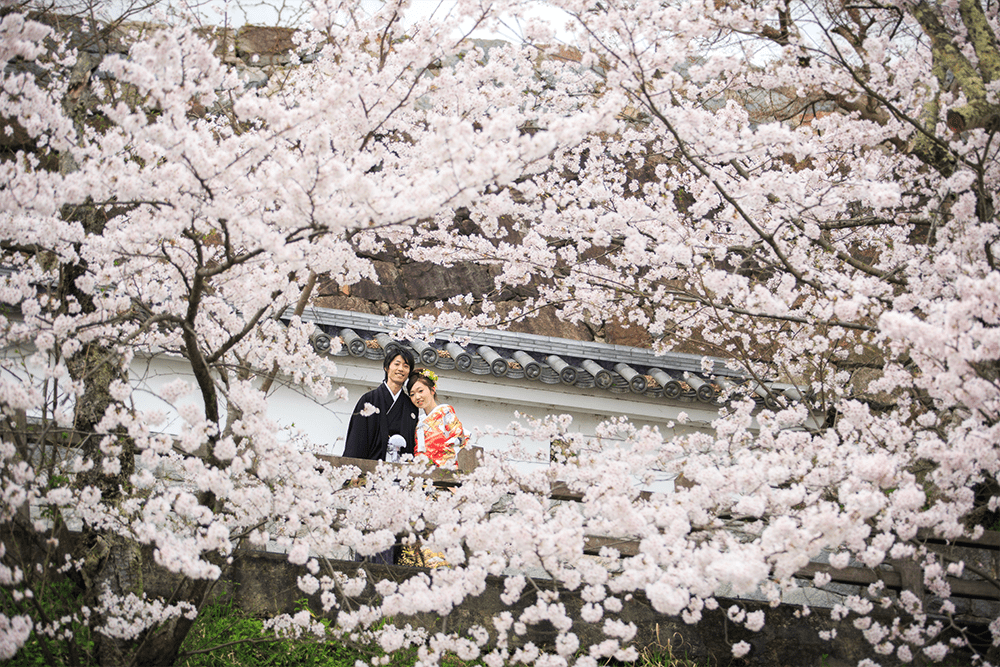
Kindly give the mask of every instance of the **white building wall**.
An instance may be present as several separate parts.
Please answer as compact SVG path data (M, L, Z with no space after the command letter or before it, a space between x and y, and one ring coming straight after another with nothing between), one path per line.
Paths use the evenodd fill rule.
M516 413L538 417L554 414L570 414L573 418L572 430L593 436L600 421L626 415L636 424L658 426L665 436L677 434L677 427L671 429L667 425L685 411L689 417L689 426L707 428L717 413L710 407L695 403L681 404L628 394L613 394L604 390L585 390L527 380L496 379L491 376L434 369L439 376L438 401L453 405L468 432L501 429L515 419ZM384 375L380 362L346 357L336 358L337 368L336 386L345 386L351 395L348 401L312 402L288 388L279 389L270 400L271 415L287 426L292 424L308 433L313 441L326 447L324 453L338 455L343 452L344 440L350 415L361 395L382 382ZM510 444L509 437L494 435L478 435L475 444L488 449L502 449Z
M434 369L439 376L438 399L453 406L475 445L490 451L504 452L523 469L545 464L548 458L548 442L522 442L516 450L514 437L501 432L518 416L535 418L567 414L572 417L571 431L594 437L600 422L624 416L638 426L656 426L666 438L697 430L708 430L717 410L702 403L682 403L632 394L615 394L605 390L578 388L527 380L496 379L492 376ZM347 401L337 401L331 396L321 401L300 388L277 381L268 400L269 415L293 437L320 454L341 455L351 413L361 395L380 384L384 378L381 362L364 358L337 357L334 387L346 387L350 395ZM180 418L158 395L165 385L181 380L194 383L183 360L158 357L133 364L133 376L139 390L136 394L136 408L162 410L167 418L158 430L178 435L183 424ZM667 491L672 489L672 476L666 475L653 489ZM688 415L685 425L674 424L682 411ZM201 398L193 393L179 402L195 402Z

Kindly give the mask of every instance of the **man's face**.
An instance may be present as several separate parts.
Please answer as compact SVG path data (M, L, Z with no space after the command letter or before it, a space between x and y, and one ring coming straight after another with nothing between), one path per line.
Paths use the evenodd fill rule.
M406 381L411 369L409 365L402 356L396 356L390 363L387 370L388 380L389 384L394 385L398 388Z

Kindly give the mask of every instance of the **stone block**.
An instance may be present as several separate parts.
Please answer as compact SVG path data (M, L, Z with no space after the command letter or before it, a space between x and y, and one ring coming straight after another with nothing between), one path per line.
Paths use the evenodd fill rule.
M292 28L275 27L245 26L238 30L236 37L236 53L245 63L263 66L284 65L290 63L290 53L294 50L295 46L292 38L295 32Z
M235 29L212 26L207 27L197 28L195 31L200 37L210 43L214 43L215 47L213 52L216 57L225 60L230 53L230 48L235 47L236 33Z

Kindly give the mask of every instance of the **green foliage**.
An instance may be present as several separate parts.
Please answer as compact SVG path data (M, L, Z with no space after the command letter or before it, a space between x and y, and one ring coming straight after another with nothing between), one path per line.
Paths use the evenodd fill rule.
M182 660L177 664L187 667L234 667L248 665L266 667L353 667L358 655L337 643L304 640L274 639L273 633L265 633L263 620L246 614L229 601L209 605L203 608L181 648Z
M75 584L67 578L55 581L40 581L33 587L32 598L17 599L14 592L6 588L0 589L0 607L5 614L12 615L27 613L32 617L35 629L22 649L6 664L12 667L57 667L65 665L93 665L93 641L88 627L81 622L82 594Z
M177 664L183 667L243 667L247 665L258 667L353 667L359 660L371 665L373 658L384 658L385 654L378 646L354 647L333 641L274 640L272 635L264 634L263 621L247 614L230 602L212 604L203 609L181 649L183 658ZM385 667L412 667L417 661L417 649L407 649L391 655ZM478 667L481 663L467 663L454 658L444 658L441 664L445 667Z

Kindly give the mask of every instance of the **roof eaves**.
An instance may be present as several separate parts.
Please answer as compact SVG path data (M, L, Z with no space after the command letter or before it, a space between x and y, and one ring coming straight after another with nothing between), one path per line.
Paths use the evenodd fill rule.
M703 359L712 362L712 374L739 377L739 373L727 368L725 359L684 353L668 352L660 354L648 349L588 341L577 341L533 334L494 330L481 331L459 328L434 333L433 338L452 342L465 341L476 347L483 346L570 357L590 359L612 363L622 363L646 367L663 367L683 372L704 373ZM366 314L327 308L311 307L302 315L302 320L339 328L361 329L374 332L389 333L411 323L401 318Z
M571 385L578 389L598 388L620 394L642 395L649 398L664 397L685 402L718 403L723 392L743 384L758 402L774 408L779 406L778 396L792 402L800 400L806 392L790 384L769 382L761 385L726 367L724 359L680 353L657 354L647 349L497 330L481 331L457 328L429 335L423 340L395 341L388 335L411 324L410 320L312 306L301 318L318 326L314 339L338 335L344 343L339 355L381 359L388 348L398 345L411 347L424 365L510 379L524 378L550 384ZM319 344L314 340L315 349L330 350L329 339ZM711 371L706 371L702 360L711 361Z

